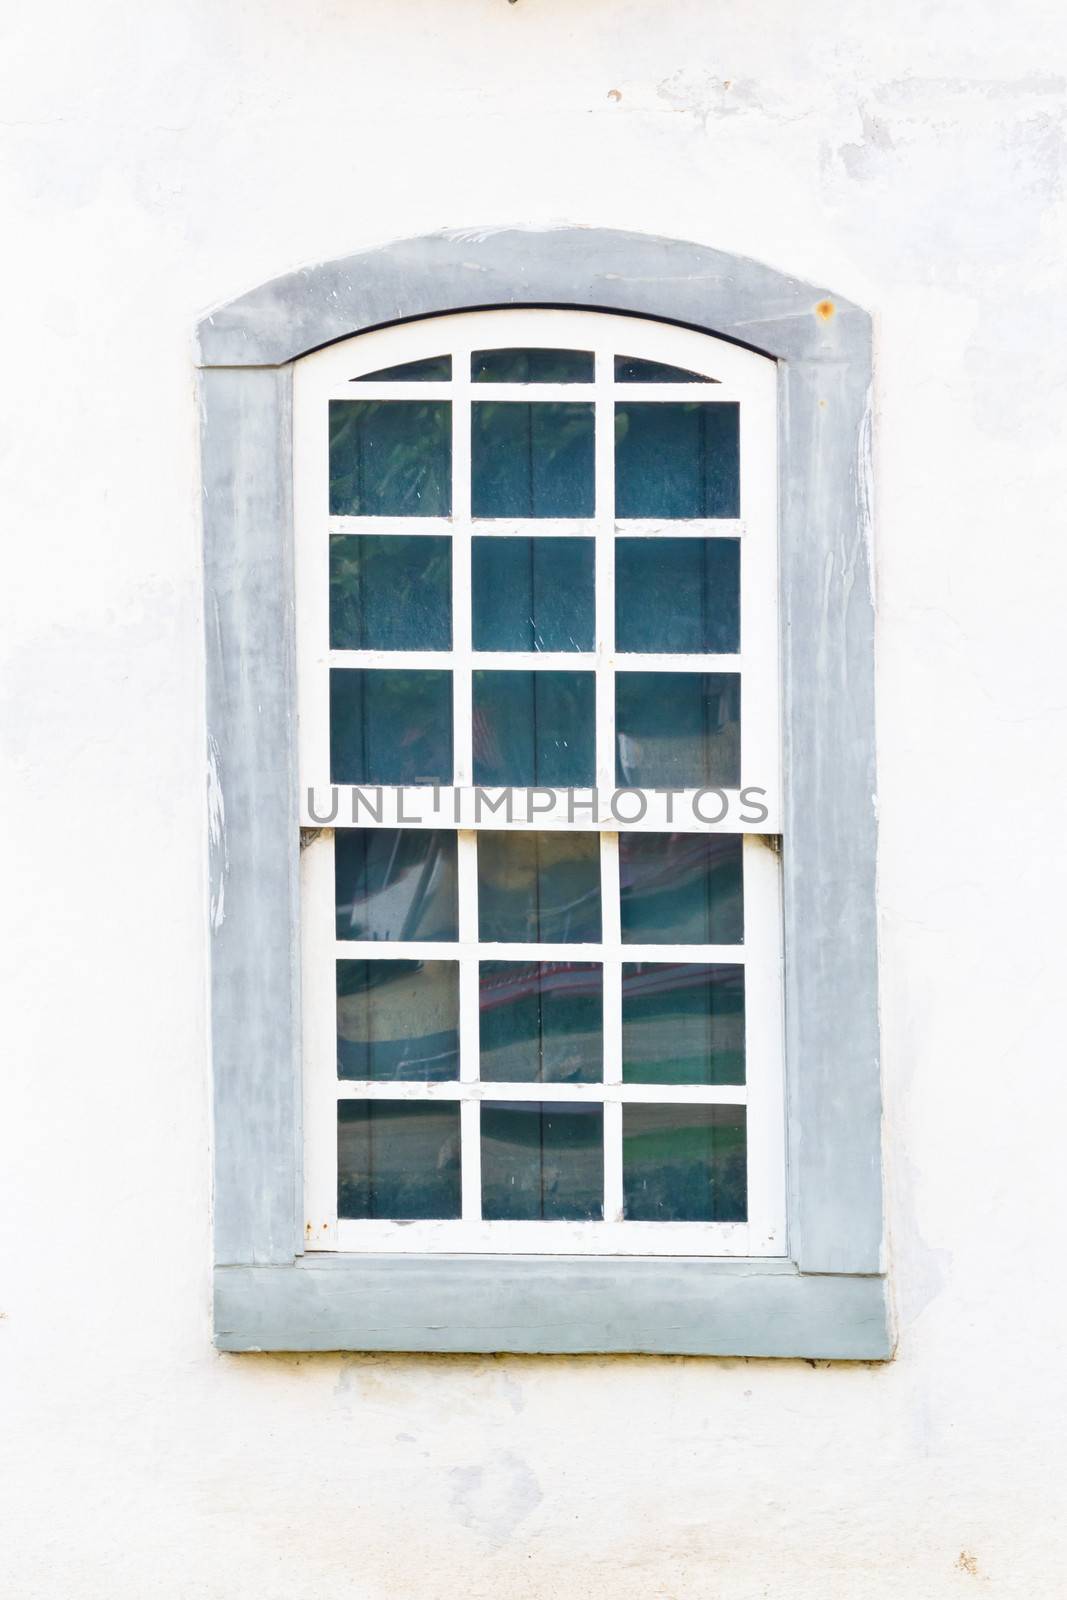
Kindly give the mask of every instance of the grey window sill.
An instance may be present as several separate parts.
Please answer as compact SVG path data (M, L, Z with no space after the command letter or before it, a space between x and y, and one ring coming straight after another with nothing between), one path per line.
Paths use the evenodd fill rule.
M367 1351L678 1354L882 1361L892 1355L884 1278L877 1276L805 1275L787 1263L646 1259L386 1256L366 1258L304 1257L293 1265L219 1267L215 1277L216 1345L226 1351Z

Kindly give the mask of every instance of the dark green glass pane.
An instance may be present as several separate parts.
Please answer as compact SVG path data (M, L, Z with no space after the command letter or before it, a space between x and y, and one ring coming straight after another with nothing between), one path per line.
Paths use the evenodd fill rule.
M392 1219L399 1220L459 1218L461 1211L460 1162L460 1115L458 1103L350 1100L338 1102L338 1216L343 1219Z
M625 538L616 539L616 649L620 652L689 653L737 653L740 648L740 540L728 538Z
M560 788L592 786L595 778L595 675L591 672L486 670L473 672L473 741L474 783L489 786L540 786Z
M449 402L407 401L333 400L329 402L330 454L330 484L329 507L331 515L445 517L451 513L451 408Z
M471 359L471 375L474 382L546 383L594 382L594 358L592 352L555 349L500 349L474 352Z
M480 651L593 651L595 644L595 613L594 596L595 540L583 537L476 537L472 540L473 648Z
M616 465L616 516L620 518L688 518L739 517L739 408L736 402L623 402L615 405Z
M747 1167L745 1107L739 1106L627 1105L623 1107L623 1182L625 1219L639 1221L745 1221L747 1216Z
M719 1085L745 1083L744 966L738 965L623 963L622 976L623 1082L645 1083Z
M603 983L601 966L590 963L536 963L487 961L480 964L480 1075L484 1082L599 1082L602 1078Z
M337 668L330 670L331 782L342 784L427 785L435 783L451 784L453 773L452 712L452 672L433 669L376 669Z
M600 865L599 836L591 832L511 832L481 831L477 834L479 918L480 938L489 943L596 943L601 937Z
M603 1215L603 1111L600 1105L483 1102L481 1112L482 1207L485 1220L601 1220Z
M350 829L337 829L334 840L336 929L337 939L447 941L457 939L457 847L455 831L419 829Z
M384 382L447 381L451 380L452 366L450 354L436 357L421 359L384 368L362 375L352 382Z
M594 508L594 410L591 402L476 402L472 408L472 513L477 518L591 518Z
M459 1065L458 964L450 961L343 960L337 962L337 1033L338 1075L341 1079L438 1081L456 1079Z
M735 788L740 785L740 675L736 673L648 673L622 672L616 674L616 781L620 786L693 788L712 787Z
M330 537L330 644L332 649L396 649L447 650L451 648L451 538L392 535L361 534Z
M689 370L660 362L616 355L614 363L615 382L652 383L708 383L718 381Z
M739 944L743 942L743 895L742 840L739 835L696 833L659 834L630 832L619 834L622 942L633 944Z

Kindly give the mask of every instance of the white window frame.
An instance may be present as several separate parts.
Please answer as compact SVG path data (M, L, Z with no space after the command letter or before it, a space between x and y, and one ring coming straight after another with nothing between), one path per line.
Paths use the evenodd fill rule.
M294 527L301 822L315 831L303 850L301 888L306 1250L784 1257L786 1244L781 928L778 855L754 835L743 846L744 943L736 945L622 945L619 924L618 828L607 801L615 789L615 670L737 672L741 675L741 786L723 794L728 810L714 830L744 835L742 792L759 790L762 832L780 830L776 472L776 371L768 359L692 330L598 313L523 307L434 318L366 333L303 358L294 371ZM600 830L603 936L598 944L484 944L478 938L476 835L479 825L472 764L472 670L592 669L596 676L597 811L612 822ZM441 668L452 672L455 786L373 796L384 823L329 783L329 675L332 668ZM361 827L396 826L396 813L436 828L468 820L458 831L459 943L341 942L334 939L333 830L316 827L324 805L358 816ZM479 1079L479 959L587 961L601 965L604 989L604 1084L483 1083ZM455 1084L337 1080L335 959L459 960L460 1077ZM746 1083L711 1087L622 1083L622 962L737 963L745 967ZM740 520L617 521L614 511L614 415L617 402L737 402L741 414ZM733 655L623 654L615 652L614 539L647 534L734 538L741 540L741 652ZM462 1152L462 1218L454 1221L337 1220L337 1105L338 1099L459 1102ZM475 519L470 509L470 437L472 401L587 401L595 406L596 515L583 521ZM485 1221L481 1214L479 1105L483 1101L593 1102L604 1106L605 1195L603 1221ZM748 1215L745 1222L644 1222L623 1220L622 1114L624 1104L746 1105ZM578 533L595 538L596 638L590 653L474 652L471 647L471 537ZM447 401L452 413L452 513L442 519L331 517L328 512L328 402L353 399ZM453 646L449 652L329 649L329 535L441 534L451 538ZM593 351L593 383L472 383L472 352L510 347ZM538 812L513 819L485 808L481 828L590 831L589 810L577 811L567 790L536 790ZM643 791L642 831L712 831L700 821L700 791ZM714 383L615 383L616 355L661 362L705 376ZM366 382L364 374L447 353L453 376L448 382ZM593 790L575 795L592 807Z
M215 1093L215 1340L222 1349L648 1350L687 1353L885 1358L891 1351L882 1233L874 871L873 602L870 584L869 414L870 318L848 302L751 262L691 244L593 229L435 235L296 272L232 302L205 319L199 330L204 498L212 868L212 1029ZM296 729L292 391L300 357L390 324L487 308L566 307L665 322L670 339L690 329L771 358L777 378L782 761L779 821L785 977L786 1232L783 1256L679 1256L308 1250L305 1234L299 856L294 825L300 806Z

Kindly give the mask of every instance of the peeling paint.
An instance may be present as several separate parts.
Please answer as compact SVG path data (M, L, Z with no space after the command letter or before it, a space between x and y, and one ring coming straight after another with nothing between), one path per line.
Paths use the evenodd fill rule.
M225 802L222 784L220 751L215 740L209 733L208 743L207 788L209 840L209 923L213 933L222 927L225 917L225 892L229 869L229 856L226 832Z

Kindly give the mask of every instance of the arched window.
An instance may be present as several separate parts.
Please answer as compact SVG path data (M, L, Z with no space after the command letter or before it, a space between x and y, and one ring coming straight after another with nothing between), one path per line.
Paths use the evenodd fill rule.
M303 853L306 1244L307 1249L774 1256L785 1252L779 860L765 838L780 833L775 366L762 356L684 328L590 312L512 308L422 320L355 337L302 359L294 375L296 615L303 823L330 822Z
M872 614L866 481L870 328L856 307L751 263L691 245L580 229L417 240L282 278L212 315L200 326L211 762L217 1342L226 1349L629 1350L879 1358L890 1350L882 1260L874 881Z

